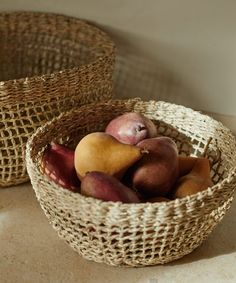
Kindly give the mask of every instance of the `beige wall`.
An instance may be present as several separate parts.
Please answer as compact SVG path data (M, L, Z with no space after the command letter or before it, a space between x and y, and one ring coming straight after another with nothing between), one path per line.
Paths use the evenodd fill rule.
M0 10L32 10L58 12L91 20L101 25L113 36L119 47L119 53L118 68L116 74L117 86L116 84L117 95L122 97L139 95L145 98L155 98L183 104L198 109L229 115L236 115L236 15L236 1L232 0L125 0L41 0L0 0Z

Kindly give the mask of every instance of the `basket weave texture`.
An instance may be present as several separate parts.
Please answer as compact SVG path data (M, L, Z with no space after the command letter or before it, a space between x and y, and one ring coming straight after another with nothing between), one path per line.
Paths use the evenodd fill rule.
M236 186L236 142L231 132L220 123L207 116L185 107L164 102L144 101L137 99L129 100L116 100L83 106L79 109L64 114L38 129L28 142L26 155L28 172L37 198L45 214L60 237L66 241L71 247L86 259L105 263L116 266L141 266L167 263L182 257L197 248L207 237L221 220L230 206ZM212 139L206 151L206 155L212 163L211 174L214 186L194 195L168 202L156 203L126 204L118 202L105 202L65 190L41 173L39 164L46 145L52 141L65 144L73 149L80 139L89 132L102 131L111 119L123 113L131 111L139 112L152 119L158 128L159 134L171 137L176 141L180 154L185 155L199 156L203 153L210 137Z
M24 155L26 140L40 126L62 112L93 101L100 101L110 99L112 95L113 83L113 72L115 61L115 45L105 33L94 26L76 18L56 14L32 12L15 12L11 13L0 13L0 135L0 187L18 184L28 180Z

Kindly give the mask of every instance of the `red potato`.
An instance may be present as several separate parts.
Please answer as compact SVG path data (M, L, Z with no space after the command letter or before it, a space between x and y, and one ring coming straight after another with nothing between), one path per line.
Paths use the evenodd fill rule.
M127 187L114 177L102 172L94 171L86 174L81 183L81 194L87 196L93 197L101 200L117 202L118 201L125 203L139 203L140 201L136 193L131 189Z
M77 176L74 166L74 151L69 149L65 146L54 143L51 143L47 148L44 153L42 158L41 167L43 172L56 183L69 190L76 192L80 191L80 182Z
M171 200L165 197L152 197L154 198L146 199L145 202L155 203L158 202L168 202Z
M147 138L151 138L157 136L157 131L156 127L152 121L140 113L130 112L119 116L110 121L105 130L105 132L111 135L121 142L124 143L128 144L135 145L142 140Z
M147 150L148 153L146 154L134 165L131 180L132 178L132 183L135 188L147 197L165 196L169 193L176 181L179 173L178 164L178 152L177 147L174 141L167 137L155 137L157 138L146 139L137 144L137 146L144 150Z

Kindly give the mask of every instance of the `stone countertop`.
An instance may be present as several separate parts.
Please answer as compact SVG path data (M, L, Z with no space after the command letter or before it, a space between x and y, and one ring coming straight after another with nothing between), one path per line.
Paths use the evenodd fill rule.
M85 260L75 252L63 241L58 236L49 223L38 203L31 186L28 182L20 186L4 189L0 189L0 282L3 283L45 283L122 283L195 283L203 282L226 283L236 283L236 200L234 200L230 209L222 221L216 228L207 240L198 248L190 254L177 261L164 265L140 268L128 268L114 267Z

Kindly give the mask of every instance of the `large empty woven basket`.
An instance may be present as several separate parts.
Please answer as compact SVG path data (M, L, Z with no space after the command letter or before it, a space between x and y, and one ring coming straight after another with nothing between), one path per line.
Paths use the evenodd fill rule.
M61 15L31 12L0 13L0 135L0 186L7 186L20 183L28 180L25 163L24 152L26 141L35 129L62 112L83 104L94 101L106 100L112 96L112 78L114 66L115 46L109 37L101 30L81 20Z
M27 146L27 169L38 200L47 217L59 236L65 240L74 250L87 259L112 265L139 266L151 265L169 262L188 254L201 244L221 220L231 204L236 184L236 142L231 132L220 123L205 115L184 107L164 102L133 100L116 100L105 103L99 103L85 106L62 115L39 129L29 140ZM194 195L168 202L158 203L124 204L115 202L105 202L65 190L41 173L40 162L45 147L52 141L65 144L73 148L85 134L95 131L102 131L111 119L123 113L131 111L140 112L153 120L157 127L160 135L169 136L175 140L179 148L179 154L198 156L205 152L212 164L211 174L214 186ZM209 145L206 149L209 139L212 139Z

